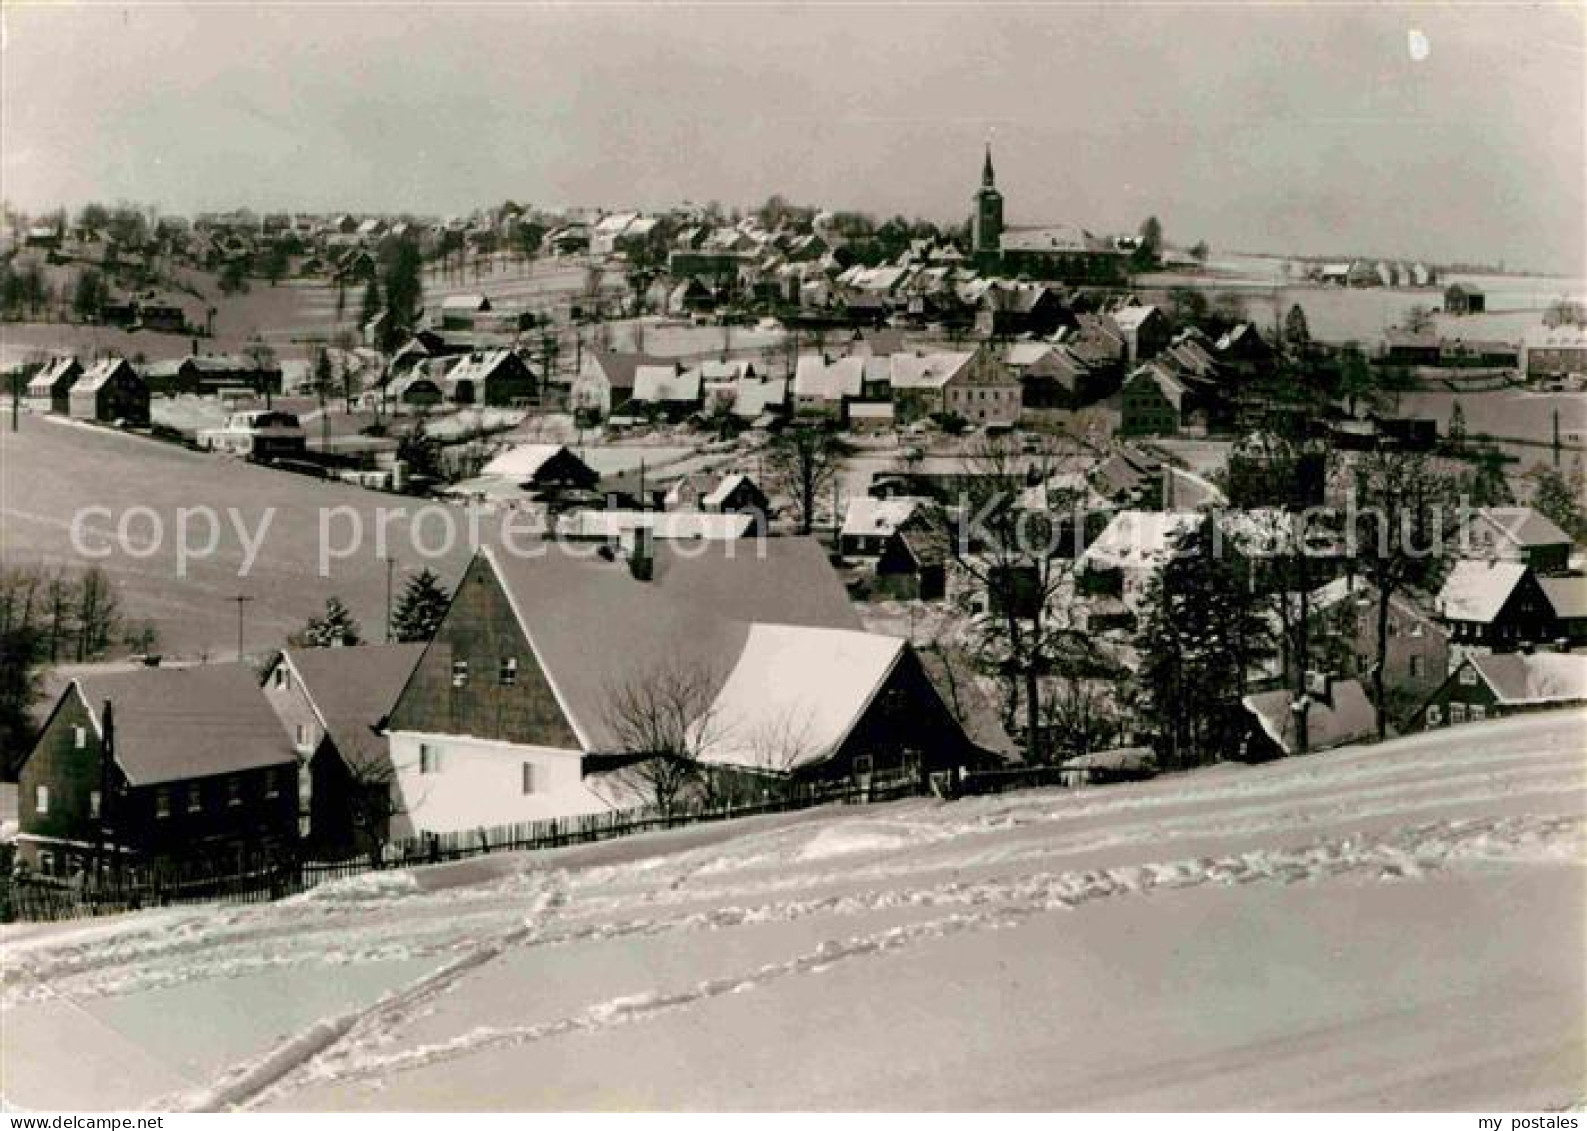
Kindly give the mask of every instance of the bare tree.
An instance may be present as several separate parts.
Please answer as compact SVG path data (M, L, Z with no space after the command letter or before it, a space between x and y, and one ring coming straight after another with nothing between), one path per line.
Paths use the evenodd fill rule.
M1377 610L1372 686L1379 739L1386 737L1389 709L1385 673L1390 605L1395 595L1429 576L1453 501L1448 481L1437 473L1425 452L1380 448L1365 455L1355 467L1356 507L1352 535L1352 548L1357 565L1376 589Z
M777 435L767 447L765 466L768 480L773 489L788 496L792 502L798 521L800 534L812 533L820 505L834 483L842 462L849 453L849 446L832 431L820 424L797 424Z
M605 721L624 763L605 775L614 792L636 795L669 817L692 795L709 795L712 786L701 759L724 738L714 702L720 682L708 667L684 664L657 666L634 679L610 689Z
M940 515L951 567L966 581L957 598L969 606L980 666L997 674L1004 686L1005 722L1012 727L1023 710L1027 758L1037 763L1047 755L1043 734L1044 676L1080 676L1105 667L1074 615L1073 586L1078 540L1084 537L1080 491L1057 476L1072 469L1072 440L1044 436L1035 451L1027 452L1007 437L984 435L973 442L962 461L959 495ZM1035 484L1039 500L1027 494Z

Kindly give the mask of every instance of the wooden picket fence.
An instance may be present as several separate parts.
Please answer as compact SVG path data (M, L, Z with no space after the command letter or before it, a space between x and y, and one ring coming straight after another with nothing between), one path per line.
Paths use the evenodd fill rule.
M910 775L836 788L801 784L776 795L740 804L679 806L667 812L655 806L449 832L423 834L387 844L377 853L340 861L304 861L289 853L265 854L241 868L220 869L198 860L140 867L100 878L66 881L39 876L17 881L7 869L0 877L0 915L28 921L55 921L190 903L261 903L301 893L326 883L375 871L407 868L455 861L491 853L547 850L711 822L807 809L818 805L884 802L921 794L925 788L916 775Z

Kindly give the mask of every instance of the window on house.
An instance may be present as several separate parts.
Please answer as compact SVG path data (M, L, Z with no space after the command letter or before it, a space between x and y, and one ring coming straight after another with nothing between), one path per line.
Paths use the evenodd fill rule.
M1400 627L1398 622L1393 619L1389 619L1387 626L1387 631L1386 633L1388 637L1397 637L1400 633Z
M278 688L285 688L287 685L287 674L284 665L280 665L275 669L274 678L274 685Z
M265 786L265 797L274 799L280 795L280 778L281 770L273 768L266 771Z
M1423 658L1419 655L1413 655L1409 657L1409 673L1412 678L1420 678L1423 674Z
M862 754L854 756L853 763L853 773L855 777L866 777L872 773L873 765L872 755Z
M526 762L521 765L521 792L526 795L535 793L535 767L533 763Z
M1485 707L1482 705L1474 704L1469 707L1469 718L1473 721L1481 721L1485 719Z
M161 787L156 790L155 801L155 812L157 818L168 818L171 814L171 794L168 787Z
M438 748L425 744L421 744L419 750L419 770L421 774L432 774L439 773L441 769L441 753Z
M38 866L40 874L46 876L55 876L55 864L53 851L41 849L38 853Z
M89 815L91 819L97 819L101 816L102 808L102 793L98 790L94 790L89 792Z
M464 660L454 660L452 667L452 684L455 689L466 685L468 677L468 662Z
M198 812L202 810L202 791L201 786L195 783L187 786L187 812Z
M1410 635L1414 638L1423 638L1425 635L1425 626L1418 622L1412 626Z
M240 805L242 800L241 779L235 775L227 779L227 805L232 806Z
M1426 714L1426 723L1428 727L1435 727L1441 725L1442 721L1442 711L1440 706L1436 704L1432 704L1427 707Z
M45 785L37 785L35 792L35 812L40 815L49 813L49 787Z
M517 674L517 662L515 657L507 657L500 660L499 673L499 684L504 687L515 686Z
M1449 716L1451 724L1460 724L1466 722L1466 705L1459 703L1451 703L1449 707Z
M86 747L86 728L81 726L77 726L73 728L73 740L74 748L81 750Z
M1477 682L1476 671L1469 664L1460 670L1459 679L1460 684L1467 686L1474 686Z

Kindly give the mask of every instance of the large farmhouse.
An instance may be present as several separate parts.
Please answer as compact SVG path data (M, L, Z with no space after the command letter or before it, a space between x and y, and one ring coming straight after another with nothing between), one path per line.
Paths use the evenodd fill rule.
M653 752L637 749L623 707L637 699L660 700L682 717L699 761L768 780L866 780L873 774L923 774L982 759L937 695L906 641L866 634L816 541L795 538L679 546L635 536L623 551L558 543L481 550L465 573L449 611L393 708L390 724L391 755L404 814L397 825L438 832L595 812L635 802L610 771Z
M297 836L297 760L286 732L260 692L253 672L242 664L218 664L184 668L157 668L79 676L65 688L19 769L19 855L41 874L65 877L110 861L133 863L180 857L239 862L256 855L290 848Z

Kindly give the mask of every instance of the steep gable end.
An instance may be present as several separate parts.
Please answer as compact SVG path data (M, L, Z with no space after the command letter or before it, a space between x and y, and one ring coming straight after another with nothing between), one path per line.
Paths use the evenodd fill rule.
M410 676L391 713L389 730L436 734L466 735L483 739L574 750L583 748L487 556L477 555L464 574L440 627Z

